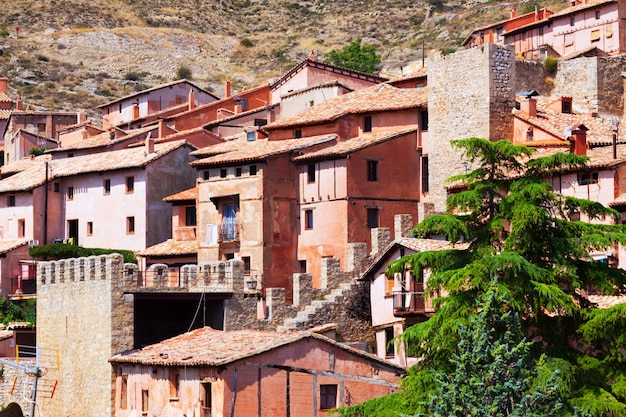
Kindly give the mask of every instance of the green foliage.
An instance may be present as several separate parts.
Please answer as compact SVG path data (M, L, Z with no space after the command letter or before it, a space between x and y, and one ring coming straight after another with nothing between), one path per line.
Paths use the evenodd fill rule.
M39 147L34 147L29 150L29 155L38 156L43 155L48 148L46 147L41 148Z
M138 81L142 79L149 74L146 72L128 72L124 75L125 80L132 81Z
M558 65L558 61L556 58L548 57L544 60L543 64L548 74L553 75L556 73Z
M0 321L5 325L11 322L20 321L24 321L32 324L36 323L36 299L31 299L19 301L12 301L8 299L0 298Z
M192 80L192 69L185 65L181 65L177 68L176 73L176 80L186 79L188 80Z
M333 50L328 53L325 58L326 63L349 69L366 73L373 74L377 71L381 61L381 57L376 52L376 48L372 45L361 45L361 39L359 38L351 43L340 51Z
M29 249L29 255L35 259L40 260L56 260L63 259L84 257L104 255L115 253L121 254L124 258L124 262L129 263L138 263L133 252L128 250L93 248L86 248L70 244L47 244L49 245L36 246Z
M388 274L412 269L416 277L423 268L431 271L426 290L434 298L436 312L430 319L407 329L403 336L410 354L422 360L410 370L393 406L388 403L384 415L432 415L439 402L429 402L443 395L438 389L444 380L449 384L457 383L456 396L470 395L460 383L464 380L479 383L487 366L470 369L458 346L467 348L468 329L476 329L476 316L485 308L476 303L492 290L507 297L502 316L520 318L521 333L531 340L542 342L531 345L507 343L507 329L501 328L494 333L484 329L473 334L472 338L491 335L501 344L490 345L480 339L472 339L477 348L466 359L492 354L497 349L510 359L532 354L531 366L507 379L506 386L495 384L496 390L518 389L520 394L543 393L549 397L558 396L563 405L555 415L586 416L626 415L626 365L622 351L626 341L626 309L623 305L604 310L595 309L580 293L593 287L611 295L626 291L626 272L592 260L591 252L611 250L617 243L626 244L626 225L571 221L574 212L598 220L616 218L620 214L595 202L556 194L545 178L572 169L584 168L588 158L570 154L560 154L532 159L533 149L515 145L507 141L491 142L477 137L453 142L474 169L468 173L452 177L448 181L464 184L464 190L448 198L446 213L428 217L413 229L418 237L445 236L457 245L457 250L418 252L391 263L388 267ZM441 410L442 415L506 415L499 411L483 414L446 397L445 404L459 406L457 410ZM360 416L377 415L378 400L372 400L355 412ZM342 410L342 416L349 416L353 408ZM531 415L550 415L544 410ZM465 377L457 377L457 372L465 372Z
M240 46L244 47L249 48L254 46L254 43L248 38L243 38L240 42Z

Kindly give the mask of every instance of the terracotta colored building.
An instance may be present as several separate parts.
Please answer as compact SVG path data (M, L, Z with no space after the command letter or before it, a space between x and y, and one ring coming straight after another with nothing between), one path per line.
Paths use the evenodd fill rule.
M404 375L404 369L365 352L351 348L319 334L306 331L296 332L220 331L205 327L141 349L116 355L110 359L116 379L114 417L127 417L143 415L222 417L259 416L324 417L337 407L356 405L366 400L397 392L399 379Z

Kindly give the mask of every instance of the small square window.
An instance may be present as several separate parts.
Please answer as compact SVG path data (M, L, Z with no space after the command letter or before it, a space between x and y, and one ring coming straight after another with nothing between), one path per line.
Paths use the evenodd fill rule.
M91 221L87 222L87 234L88 236L92 236L93 234L93 223L94 222Z
M126 228L127 234L134 234L135 232L135 217L133 216L128 216L126 220Z
M241 177L242 175L242 169L241 167L237 167L235 170L235 176L237 177Z
M327 384L325 385L320 385L320 409L329 409L336 408L337 404L337 384Z
M308 209L310 210L305 210L305 229L308 230L313 229L313 210Z
M575 26L575 18L572 17L570 20L570 26Z
M74 154L72 153L68 153L68 158L73 158L74 156Z
M316 165L314 164L308 164L307 167L307 179L308 183L314 183L316 179Z
M196 207L194 206L187 206L189 207L185 207L185 226L196 226L197 224Z
M44 123L38 123L37 128L38 126L38 132L40 133L44 133L46 130L46 124Z
M54 193L55 192L60 192L60 186L58 182L55 182L53 186Z
M14 207L16 204L16 199L15 195L9 195L7 205L10 207Z
M227 170L226 168L222 168L221 170L220 168L220 178L226 178L227 176Z
M379 208L368 208L367 211L367 218L368 228L371 228L370 229L379 227Z
M367 163L367 180L370 181L378 181L378 161L374 160L368 160Z
M68 187L67 199L69 200L73 200L74 198L74 187L70 186L71 187Z
M296 129L294 135L295 138L302 138L302 130L300 129Z
M249 131L246 133L246 137L247 141L254 141L256 138L256 131Z
M595 19L600 19L601 13L598 9L596 12L595 10Z
M249 168L249 173L252 177L253 176L257 174L257 166L255 165L251 165Z
M129 194L134 192L134 177L130 176L131 177L126 177L126 193Z
M111 180L109 179L104 179L103 182L103 191L105 195L109 195L111 190Z
M307 271L307 261L305 260L301 260L299 261L300 269L300 273L306 273Z
M203 170L203 179L205 180L209 180L210 178L210 172L209 170L205 170L204 172Z

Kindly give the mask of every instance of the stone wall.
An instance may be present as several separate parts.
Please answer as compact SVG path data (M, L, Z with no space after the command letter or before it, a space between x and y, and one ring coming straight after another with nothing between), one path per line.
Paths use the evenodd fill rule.
M525 90L532 89L538 92L542 96L550 96L554 86L554 80L547 72L543 64L535 61L516 61L515 66L515 93Z
M53 398L39 397L37 402L41 415L111 415L114 378L108 359L115 354L133 347L133 296L125 296L123 290L123 257L117 254L112 255L39 263L37 274L37 341L40 348L59 350L60 370L49 370L46 377L60 381Z
M442 185L449 176L463 172L463 160L459 152L450 146L450 140L479 137L495 140L511 137L512 130L512 110L515 105L515 62L513 48L487 44L480 48L466 49L449 55L433 54L428 61L429 109L429 180L431 185L427 201L433 203L436 211L445 210L446 192Z
M24 371L6 364L1 364L2 372L2 376L0 376L0 405L4 408L10 403L14 402L20 405L24 415L29 415L31 406L29 400L31 397L31 393L33 378L27 375ZM46 380L40 380L39 386L42 391L38 394L44 396L54 382L46 378ZM36 365L34 359L20 359L20 364L30 366ZM51 395L48 391L47 396Z

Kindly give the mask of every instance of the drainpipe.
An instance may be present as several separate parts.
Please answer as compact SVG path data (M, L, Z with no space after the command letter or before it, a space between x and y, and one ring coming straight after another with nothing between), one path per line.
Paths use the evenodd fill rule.
M49 162L47 160L45 163L45 180L44 185L45 189L44 206L44 214L43 237L43 244L47 246L48 218L48 180L49 182L48 173L48 166Z

